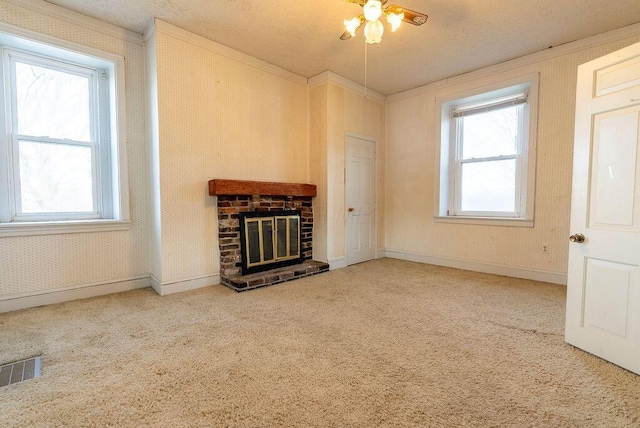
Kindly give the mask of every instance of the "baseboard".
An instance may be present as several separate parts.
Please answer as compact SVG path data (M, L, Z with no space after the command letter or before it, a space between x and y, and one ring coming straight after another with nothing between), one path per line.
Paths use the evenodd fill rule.
M162 295L162 290L161 281L156 278L153 274L150 274L150 284L153 289L158 295Z
M222 282L219 274L214 274L185 280L170 282L161 284L155 277L151 277L151 285L158 295L163 296L193 290L219 284Z
M327 260L330 266L330 270L333 270L347 267L347 262L346 257L342 256L344 257L339 257Z
M123 292L148 287L150 284L150 279L148 275L135 278L77 286L60 288L38 292L0 297L0 313L35 307L100 296L108 294Z
M344 257L339 257L327 260L330 265L330 270L333 270L343 268L348 266L347 263L346 257L342 256ZM376 250L375 257L375 259L379 259L387 257L386 254L386 250Z
M387 249L385 251L387 258L392 258L416 262L479 272L538 281L563 285L567 285L567 275L561 273L531 269L527 269L490 263L427 255Z

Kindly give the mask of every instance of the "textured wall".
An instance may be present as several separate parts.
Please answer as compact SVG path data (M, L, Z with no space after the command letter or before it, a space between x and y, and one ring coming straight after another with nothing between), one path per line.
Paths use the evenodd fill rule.
M0 296L45 292L51 289L122 280L148 275L147 250L149 193L147 184L149 171L146 138L144 54L142 45L101 31L88 25L82 26L54 15L10 2L0 0L0 21L125 57L126 69L127 149L132 227L127 231L70 234L0 238Z
M434 91L390 102L387 106L387 249L430 256L465 260L559 274L567 273L574 123L576 74L578 65L636 42L640 37L636 36L595 45L529 65L513 68L481 78L474 82L480 85L495 83L535 72L540 72L540 83L534 228L506 227L434 223L435 155L436 97L454 92L459 89L444 81L434 86ZM548 246L548 253L543 253L543 246Z
M227 57L186 40L193 36L176 37L177 28L165 34L158 26L156 30L158 91L160 192L162 256L162 284L199 278L220 273L215 199L207 194L207 180L214 178L292 182L309 182L309 172L307 87Z
M384 248L384 208L385 182L384 178L385 166L385 107L383 103L331 82L327 86L327 193L328 197L327 212L328 260L345 257L345 225L346 221L345 192L345 176L346 138L347 132L370 138L376 142L376 189L377 195L376 208L377 244L379 249Z
M314 182L318 187L318 196L314 201L314 258L318 260L337 262L345 256L345 224L346 220L345 199L345 163L346 149L345 145L347 133L368 137L376 140L377 161L376 182L377 198L376 221L377 225L377 244L379 249L384 249L385 163L385 107L383 103L341 86L331 81L327 81L314 85L309 90L310 140L310 174Z
M310 181L317 186L317 197L313 200L314 206L314 221L313 254L315 260L327 262L328 258L327 249L327 164L327 84L323 83L309 89L309 146L310 158L309 163Z

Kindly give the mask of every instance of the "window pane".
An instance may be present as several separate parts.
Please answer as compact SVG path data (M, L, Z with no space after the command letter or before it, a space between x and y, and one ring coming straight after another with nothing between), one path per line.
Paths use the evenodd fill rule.
M19 147L20 181L22 213L27 214L71 212L94 212L93 201L92 164L91 148L87 147L44 143L20 140Z
M249 263L253 264L261 261L260 246L260 240L258 226L259 220L253 220L251 221L247 221L246 225L246 229L248 245L248 253Z
M298 256L299 254L298 248L299 248L298 218L292 218L290 221L290 256Z
M287 244L286 240L287 232L287 218L277 218L277 258L283 258L288 256L287 251Z
M462 159L481 158L517 154L517 141L518 121L517 114L518 106L511 106L488 112L475 114L461 118L463 130Z
M90 78L24 63L16 62L16 84L18 127L18 133L25 135L82 141L91 141L90 106Z
M461 187L461 211L515 212L516 159L508 159L506 160L481 162L465 163L461 165L462 182Z
M263 243L264 257L264 261L270 261L274 259L273 242L273 222L270 220L263 220L262 223Z

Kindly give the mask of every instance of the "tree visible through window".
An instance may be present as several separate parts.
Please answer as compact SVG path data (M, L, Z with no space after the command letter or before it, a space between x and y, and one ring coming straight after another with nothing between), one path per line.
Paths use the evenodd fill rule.
M101 172L101 166L109 156L108 126L101 122L108 121L108 99L100 99L101 85L106 85L106 79L99 78L106 75L106 71L80 64L75 64L31 53L4 48L3 53L10 84L8 121L11 138L10 162L13 186L10 190L13 202L12 219L22 221L41 220L94 219L109 217L108 203L104 203L103 196L111 198L108 192L103 192L111 179L110 169Z
M26 38L21 35L0 31L0 56L2 60L0 95L0 167L0 236L15 236L30 234L66 233L109 230L123 230L129 228L129 209L126 161L124 57L35 33Z
M95 95L95 70L79 70L75 73L27 63L17 59L11 62L15 69L15 85L17 133L17 147L19 178L20 208L18 214L67 213L96 213L95 200L96 183L94 178L96 141L92 136L92 115L91 100ZM81 71L85 71L84 75L75 74Z

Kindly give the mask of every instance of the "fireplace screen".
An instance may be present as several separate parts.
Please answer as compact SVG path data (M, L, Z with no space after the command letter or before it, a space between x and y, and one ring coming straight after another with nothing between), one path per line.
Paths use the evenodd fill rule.
M277 211L240 213L241 248L242 256L242 273L246 274L302 262L302 258L300 246L300 215L298 211L290 210L286 211Z

